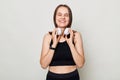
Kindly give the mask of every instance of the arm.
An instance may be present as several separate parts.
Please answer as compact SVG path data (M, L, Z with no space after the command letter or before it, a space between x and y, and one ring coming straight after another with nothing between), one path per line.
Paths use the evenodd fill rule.
M68 40L68 44L71 50L73 58L77 66L78 68L79 66L79 68L83 66L85 61L84 54L83 46L82 39L82 38L80 34L81 33L75 32L74 40L75 46L72 42L73 37L73 33L71 30L70 35L71 33L71 38L70 39L72 40Z
M45 69L48 67L52 59L54 52L54 50L49 49L50 44L49 46L50 42L51 38L50 40L50 35L48 34L46 34L43 39L42 49L40 59L40 63L42 68Z
M58 42L60 38L60 35L59 37L55 37L58 36L54 33L56 33L56 29L54 29L51 36L49 33L44 36L43 41L41 54L40 59L40 63L42 68L45 69L48 67L52 59L54 54L54 50L50 49L49 50L51 38L53 41L52 47L55 48L56 48Z

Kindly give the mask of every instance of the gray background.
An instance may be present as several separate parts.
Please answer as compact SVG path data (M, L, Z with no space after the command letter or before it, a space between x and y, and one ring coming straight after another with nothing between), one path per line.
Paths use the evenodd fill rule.
M119 77L120 71L120 18L120 1L118 0L0 0L0 80L45 80L46 72L47 74L47 69L45 70L40 67L39 63L39 59L41 50L43 35L54 28L53 19L52 21L53 14L55 7L59 4L64 3L70 6L72 10L73 14L73 21L72 28L82 33L83 42L85 53L86 62L83 68L79 69L81 80L120 80L120 75Z

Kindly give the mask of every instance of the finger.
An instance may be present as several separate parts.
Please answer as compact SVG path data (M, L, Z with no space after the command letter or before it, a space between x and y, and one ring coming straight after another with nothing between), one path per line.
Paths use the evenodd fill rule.
M53 36L55 36L56 32L56 28L55 28L52 33Z
M73 35L73 30L71 28L69 31L70 35L71 38Z
M57 37L58 41L59 41L61 37L62 36L58 35L57 34L58 38Z
M70 28L69 31L72 35L73 31L72 28L71 30Z
M65 34L65 39L68 40L67 34L66 36Z

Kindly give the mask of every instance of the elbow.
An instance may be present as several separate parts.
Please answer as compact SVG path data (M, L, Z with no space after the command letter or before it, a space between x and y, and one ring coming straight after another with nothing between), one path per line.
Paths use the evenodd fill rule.
M44 69L47 69L47 67L43 65L40 66Z
M40 62L41 68L46 69L47 69L48 65L47 67L44 63Z
M84 64L80 64L76 66L78 67L76 68L82 68Z
M82 68L84 66L85 62L85 60L83 61L77 65L78 68Z

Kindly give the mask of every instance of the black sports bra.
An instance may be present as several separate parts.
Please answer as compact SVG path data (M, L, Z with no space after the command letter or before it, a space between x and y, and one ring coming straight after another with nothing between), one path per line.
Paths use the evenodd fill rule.
M75 63L72 56L71 51L69 47L69 46L66 41L62 42L58 42L57 46L54 53L51 63L50 62L49 66L60 66L63 65L61 66L66 65L75 65ZM51 39L50 47L51 46L53 42Z

